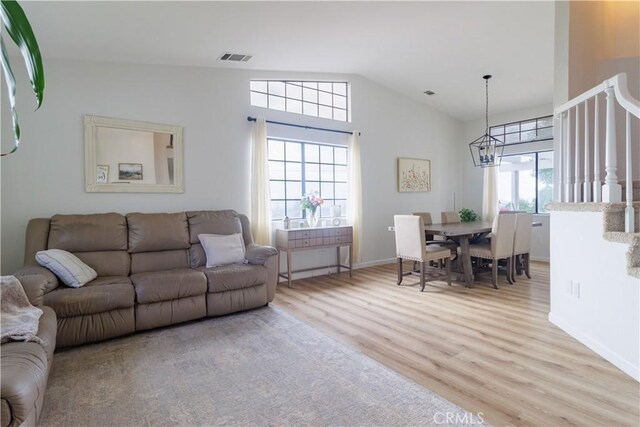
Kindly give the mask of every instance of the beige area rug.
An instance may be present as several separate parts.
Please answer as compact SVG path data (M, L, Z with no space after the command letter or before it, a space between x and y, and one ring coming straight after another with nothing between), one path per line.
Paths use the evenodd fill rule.
M220 318L208 319L56 352L39 426L124 426L163 425L180 426L203 425L277 426L291 425L340 426L479 425L479 419L432 392L359 353L346 347L293 317L272 306Z

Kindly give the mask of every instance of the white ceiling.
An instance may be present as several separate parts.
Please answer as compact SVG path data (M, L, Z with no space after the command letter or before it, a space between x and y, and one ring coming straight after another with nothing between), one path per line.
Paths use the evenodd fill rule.
M83 2L22 2L35 30L45 57L141 63L228 67L262 70L300 71L359 74L462 120L474 119L484 116L484 74L494 74L490 84L491 111L495 113L551 103L553 86L553 48L554 2L174 2ZM253 54L251 62L225 64L215 61L223 51ZM437 95L428 97L422 93L427 89L435 91Z

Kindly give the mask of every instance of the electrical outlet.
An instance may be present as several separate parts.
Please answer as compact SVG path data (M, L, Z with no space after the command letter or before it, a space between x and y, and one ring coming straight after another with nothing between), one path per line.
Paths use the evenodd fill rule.
M395 230L393 226L388 226L388 231L392 231L393 232Z

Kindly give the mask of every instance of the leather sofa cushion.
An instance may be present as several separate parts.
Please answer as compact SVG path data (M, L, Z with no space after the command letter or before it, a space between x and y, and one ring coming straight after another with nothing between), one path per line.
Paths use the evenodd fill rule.
M204 249L200 243L192 244L189 250L189 257L190 267L193 268L201 267L206 265L206 255Z
M53 309L49 307L45 306L42 307L43 313L39 321L39 323L37 335L43 342L42 346L47 354L49 360L51 361L56 345L57 323L57 318Z
M260 265L242 264L235 264L219 267L209 268L201 267L196 269L203 272L207 278L208 282L208 293L214 293L247 288L266 283L268 275L266 268Z
M97 272L98 276L128 276L130 272L131 257L127 251L99 251L95 252L78 252L74 253L78 258Z
M176 269L172 270L140 273L131 276L137 299L138 304L146 304L156 302L172 300L200 295L204 295L207 291L207 280L205 276L202 272L191 269Z
M166 251L137 253L131 254L131 273L134 274L153 271L168 270L180 268L188 268L189 266L188 251L183 249Z
M223 210L219 211L191 211L186 213L189 224L189 236L191 244L199 243L198 234L218 234L225 235L237 233L242 233L242 227L240 219L236 211L232 210Z
M128 277L99 277L80 288L70 288L62 286L45 295L44 300L44 304L51 307L59 317L70 317L104 312L116 309L125 308L129 308L134 306L135 294L133 287Z
M7 401L8 405L11 409L11 415L13 419L14 425L21 425L30 419L35 423L35 411L39 410L38 398L45 393L49 365L46 351L40 344L33 342L11 342L2 344L0 355L0 367L2 374L0 379L2 399Z
M154 213L150 214L136 213L131 213L126 216L129 228L129 253L161 251L180 249L186 249L190 247L189 238L188 223L184 212L178 213Z
M76 215L55 215L51 218L48 245L48 249L62 249L71 252L82 252L116 250L127 250L127 225L125 217L116 213L108 213L104 214Z

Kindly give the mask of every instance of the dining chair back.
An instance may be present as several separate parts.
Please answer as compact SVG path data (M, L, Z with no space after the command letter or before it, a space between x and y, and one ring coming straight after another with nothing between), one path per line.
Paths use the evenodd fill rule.
M459 213L454 211L449 211L445 212L441 212L441 222L444 224L460 223L461 222Z
M533 214L528 213L518 213L516 216L516 225L514 237L513 262L514 271L512 271L512 276L515 280L516 272L520 273L523 267L526 276L531 279L530 270L530 258L532 231Z
M397 284L400 285L403 277L403 260L411 260L420 264L420 279L421 291L423 291L426 283L426 263L430 261L441 260L445 260L446 268L447 281L450 286L451 282L451 249L435 246L427 247L424 230L424 221L421 216L413 215L394 215L394 222L398 278Z
M432 217L430 213L428 212L413 212L412 215L422 217L425 226L426 225L431 225L432 223Z
M491 252L494 259L500 259L511 258L513 253L514 241L514 237L516 225L516 215L497 215L493 222L491 236Z

